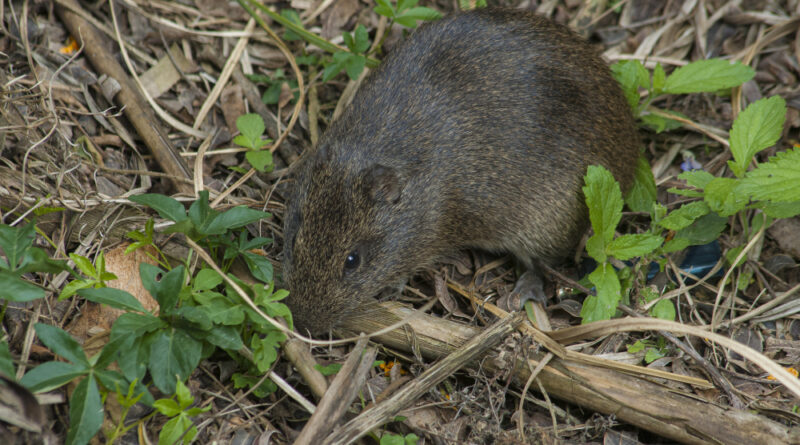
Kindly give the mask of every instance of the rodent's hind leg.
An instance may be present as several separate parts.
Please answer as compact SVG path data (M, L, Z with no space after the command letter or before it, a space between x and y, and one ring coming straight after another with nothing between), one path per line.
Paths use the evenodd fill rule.
M526 301L532 301L541 303L545 306L547 299L543 286L543 280L540 270L534 266L527 269L518 279L512 292L498 300L497 305L502 309L509 311L518 311L522 309Z

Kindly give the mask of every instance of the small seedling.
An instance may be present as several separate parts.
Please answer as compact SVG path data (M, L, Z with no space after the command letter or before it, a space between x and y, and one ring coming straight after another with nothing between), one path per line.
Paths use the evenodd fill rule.
M273 167L273 160L271 151L265 148L272 143L272 139L264 138L265 126L263 119L260 115L253 113L249 113L238 117L235 124L241 133L232 140L235 144L248 149L245 156L252 167L261 172L271 171Z

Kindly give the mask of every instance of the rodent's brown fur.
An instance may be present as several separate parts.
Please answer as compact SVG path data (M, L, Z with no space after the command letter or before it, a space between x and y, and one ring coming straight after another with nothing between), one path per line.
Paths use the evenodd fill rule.
M531 13L517 10L482 10L453 15L420 27L368 77L345 113L330 126L315 149L300 159L286 213L284 277L291 293L287 301L299 328L317 332L329 329L365 300L386 288L399 286L408 276L454 250L471 247L511 253L530 266L532 258L551 263L569 255L589 223L581 189L587 165L600 164L608 168L626 189L630 185L640 145L630 108L605 64L586 42L566 28ZM345 270L345 258L356 250L361 258L357 268Z

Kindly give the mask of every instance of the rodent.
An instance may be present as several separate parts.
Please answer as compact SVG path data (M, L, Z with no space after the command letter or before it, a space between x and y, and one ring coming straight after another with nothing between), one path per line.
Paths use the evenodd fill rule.
M630 107L606 65L590 45L566 27L524 10L483 9L456 14L421 26L367 77L345 112L329 126L317 145L293 165L293 179L285 213L283 277L290 293L286 301L293 312L296 328L318 334L331 328L362 303L387 288L400 287L410 275L457 249L474 248L511 253L529 268L535 260L554 264L570 254L588 226L588 215L581 189L588 165L601 164L612 172L625 191L631 184L639 150L639 139Z

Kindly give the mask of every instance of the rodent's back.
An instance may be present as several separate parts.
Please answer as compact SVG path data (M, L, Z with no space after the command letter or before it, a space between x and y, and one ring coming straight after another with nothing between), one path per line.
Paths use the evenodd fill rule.
M340 300L366 298L451 249L474 247L511 252L523 260L534 258L551 261L568 255L585 229L588 217L580 190L587 165L604 164L626 188L631 182L638 150L638 138L629 107L606 65L589 45L566 28L531 13L507 10L482 10L454 15L423 26L388 56L375 73L369 76L344 114L331 125L299 171L297 201L290 204L289 213L325 215L321 220L337 220L336 224L314 226L319 241L286 246L294 260L289 260L291 305L305 309L308 301L336 308L334 312L347 311ZM362 173L377 165L397 173L402 190L397 202L387 205L360 201L361 192L349 192L363 184ZM339 259L319 261L314 254L338 255L368 237L375 253L367 266L376 272L357 286L346 285L347 278L340 273ZM321 269L334 268L311 294L324 293L332 297L310 296L300 281L319 278ZM296 275L298 252L308 264L302 277ZM290 221L287 225L287 239L293 236ZM312 229L306 221L300 230Z

